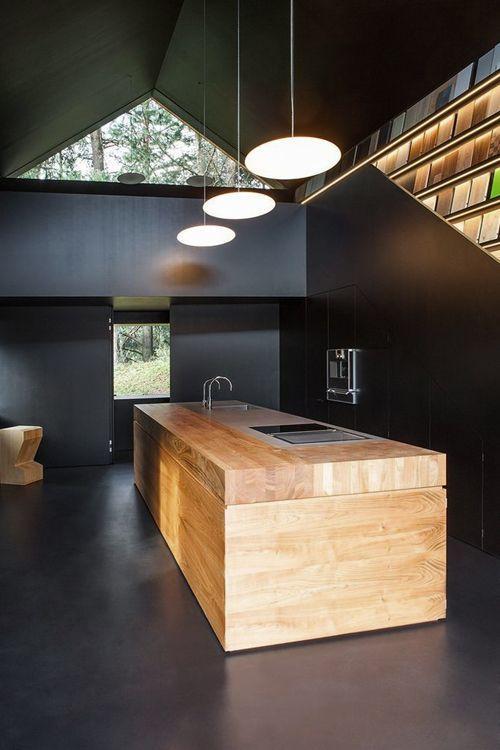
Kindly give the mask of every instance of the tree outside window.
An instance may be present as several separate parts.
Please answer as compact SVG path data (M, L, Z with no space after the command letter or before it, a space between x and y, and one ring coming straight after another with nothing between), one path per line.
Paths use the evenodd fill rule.
M116 397L131 396L148 396L159 395L168 396L170 391L170 326L166 324L116 324L114 328L114 393Z
M236 184L237 162L176 117L154 99L149 99L121 115L27 171L20 177L51 180L72 180L115 181L122 172L137 172L144 174L146 183L185 184L189 177L206 173L216 186L232 186ZM246 187L267 188L265 184L241 167L241 185Z

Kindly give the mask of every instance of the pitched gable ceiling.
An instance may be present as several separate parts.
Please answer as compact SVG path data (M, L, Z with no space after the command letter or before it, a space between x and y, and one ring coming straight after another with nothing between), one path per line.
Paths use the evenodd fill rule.
M460 70L500 41L500 4L495 0L380 0L295 0L296 134L315 134L332 139L346 150ZM241 0L242 148L244 154L264 140L289 134L290 123L289 78L289 0ZM207 68L207 126L226 142L235 143L236 69L236 4L234 0L207 0L208 18ZM157 82L157 88L189 116L201 119L202 96L197 82L202 77L200 0L185 0Z
M2 6L2 21L0 28L0 166L2 175L7 175L36 160L125 107L131 102L146 95L153 88L183 0L31 0L16 0Z
M17 0L4 10L0 32L0 169L3 175L14 173L113 116L153 90L157 96L196 128L202 120L202 0L44 0ZM432 0L336 0L296 0L296 96L297 132L310 132L334 139L345 150L494 45L500 28L500 7L496 0ZM242 153L263 140L287 133L289 126L288 58L288 0L241 0L242 68ZM207 131L217 143L235 153L235 0L207 0Z

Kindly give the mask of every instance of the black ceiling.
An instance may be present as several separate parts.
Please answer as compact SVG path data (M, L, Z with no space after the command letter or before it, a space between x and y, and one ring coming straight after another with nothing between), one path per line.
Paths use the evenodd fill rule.
M200 122L202 109L202 0L44 0L20 0L3 5L0 35L0 170L5 176L18 170L155 89L158 96L194 125ZM500 4L494 0L341 0L296 0L296 131L330 137L345 150L494 45L500 35ZM288 51L288 0L241 0L242 78L242 149L244 153L262 140L286 134L289 128ZM206 0L208 17L207 128L216 140L232 150L235 144L235 0Z
M162 0L12 0L2 3L0 30L0 168L2 175L9 174L83 131L151 90L161 65L182 1Z

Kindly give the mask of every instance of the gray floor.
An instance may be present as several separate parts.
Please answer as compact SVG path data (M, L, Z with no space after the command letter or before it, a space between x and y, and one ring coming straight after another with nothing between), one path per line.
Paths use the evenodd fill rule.
M229 655L224 655L133 485L130 464L110 467L47 471L46 482L25 488L2 487L0 501L1 683L0 748L7 750L331 750L497 750L500 744L500 561L456 541L449 541L449 615L448 622Z

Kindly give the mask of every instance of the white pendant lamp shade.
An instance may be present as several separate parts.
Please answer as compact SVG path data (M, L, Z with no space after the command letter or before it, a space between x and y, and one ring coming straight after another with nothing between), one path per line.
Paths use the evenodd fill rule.
M205 216L203 224L189 227L182 230L177 234L177 240L183 244L195 247L211 247L225 244L233 240L236 236L235 231L228 227L214 224L207 224ZM203 0L203 138L206 139L206 26L206 0ZM209 179L205 169L202 177L202 181L205 203L206 201L206 189Z
M200 225L189 227L179 232L177 236L177 240L184 244L197 247L208 247L220 245L227 243L233 240L236 235L234 231L228 227L210 224Z
M236 168L236 190L212 197L204 202L203 209L205 213L216 218L234 220L248 219L264 215L273 210L275 202L271 196L264 193L241 189L240 139L241 134L240 121L240 93L241 87L240 64L240 0L236 0L237 18L237 93L236 100L237 104L236 111L237 155Z
M211 216L223 219L247 219L261 216L273 210L275 203L274 199L270 196L263 193L249 191L239 190L222 194L209 199L203 204L203 210Z
M290 89L291 133L289 137L280 138L263 143L250 151L245 160L245 166L251 172L266 179L289 180L305 178L328 171L339 162L341 155L340 149L333 143L322 138L295 135L294 46L294 0L290 0Z
M321 138L300 136L293 136L269 141L254 148L247 156L245 162L246 168L253 173L264 178L289 180L309 177L327 171L337 164L342 156L340 150L335 144Z

